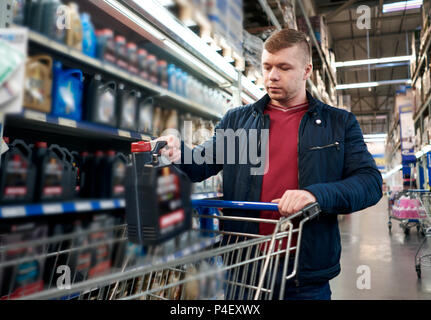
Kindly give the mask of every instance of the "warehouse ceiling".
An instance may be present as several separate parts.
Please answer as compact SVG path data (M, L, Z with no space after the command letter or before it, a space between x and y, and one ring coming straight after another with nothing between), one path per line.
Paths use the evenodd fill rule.
M308 15L325 15L329 29L330 41L330 47L335 53L336 61L344 61L364 59L409 55L411 54L411 32L421 27L421 13L420 9L407 10L390 13L382 13L382 5L396 1L365 1L309 0L303 2L308 8ZM399 85L385 85L380 87L343 90L341 94L351 96L351 109L359 118L362 122L364 131L386 132L388 120L381 116L376 119L375 115L391 115L394 107L394 96ZM371 66L369 71L368 66L344 68L337 68L337 83L342 84L401 79L406 79L410 78L409 64L399 63L381 67ZM244 0L245 20L245 30L264 39L276 28L261 3L266 3L272 10L278 21L283 25L283 18L281 8L284 0ZM356 25L357 18L361 15L356 12L359 5L368 5L371 9L371 29L367 31L359 29ZM302 14L297 6L296 11L297 16ZM375 128L367 128L371 124L375 124Z

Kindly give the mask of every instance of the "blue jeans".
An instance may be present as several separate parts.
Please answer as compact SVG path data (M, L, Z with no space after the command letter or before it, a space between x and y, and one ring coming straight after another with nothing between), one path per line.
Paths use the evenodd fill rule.
M285 282L285 287L283 300L331 300L332 293L330 289L329 281L321 283L308 283L297 286L293 279L291 279ZM265 280L264 288L270 288L268 281L274 278L272 272L276 271L275 280L272 299L278 300L281 289L282 277L282 273L284 261L280 260L277 270L267 273ZM225 289L226 299L241 300L253 299L255 292L254 290L250 291L235 285L234 287L228 285ZM253 275L251 268L246 271L248 276L244 277L244 269L239 269L239 272L235 273L231 273L227 275L227 280L243 283L250 284L257 286L259 278L258 272ZM293 262L288 262L288 268L287 275L291 273L293 269ZM268 295L263 292L261 294L261 299L268 299ZM259 261L257 268L259 271L261 266Z

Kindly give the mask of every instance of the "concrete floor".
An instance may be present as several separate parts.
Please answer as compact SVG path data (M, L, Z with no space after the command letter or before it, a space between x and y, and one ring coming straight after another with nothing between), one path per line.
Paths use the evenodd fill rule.
M339 222L342 243L341 274L330 282L333 300L362 300L366 299L376 300L380 299L384 300L431 299L431 290L426 290L429 286L425 279L418 280L415 268L415 253L424 239L414 228L410 228L410 235L406 236L400 227L398 221L393 220L392 233L388 229L387 199L385 196L377 205L360 212L342 218ZM368 266L370 271L370 289L358 289L357 281L363 272L357 273L359 266ZM429 238L430 247L431 249L431 238Z

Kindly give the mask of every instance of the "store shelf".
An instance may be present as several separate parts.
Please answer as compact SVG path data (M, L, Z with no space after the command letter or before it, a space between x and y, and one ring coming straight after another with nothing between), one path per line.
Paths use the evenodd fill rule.
M213 192L209 193L203 193L193 194L191 198L193 200L209 199L212 198L219 198L223 197L223 194L221 193L216 192Z
M128 141L147 140L151 140L151 136L136 132L119 129L93 123L82 121L77 121L60 117L51 116L43 113L30 110L26 110L22 113L18 114L8 114L6 117L5 125L23 129L30 128L47 133L62 133L68 135L75 136L79 138L98 138L124 140Z
M125 199L103 199L99 200L82 200L37 204L7 205L0 206L0 218L16 218L38 216L47 215L64 214L93 211L108 210L125 208ZM220 193L212 192L210 193L201 193L192 195L192 200L196 200L214 198L218 198L224 195Z
M332 71L331 67L327 60L325 55L321 47L316 38L312 28L308 17L307 12L302 1L298 0L297 0L297 4L298 4L303 15L305 19L309 29L309 34L314 46L315 46L321 59L326 67L326 71L334 87L336 86L336 78Z
M90 68L97 72L110 75L122 80L133 84L143 89L149 90L155 93L155 98L170 102L187 112L194 112L206 117L214 119L221 119L222 115L216 111L164 89L157 86L135 75L129 73L113 65L88 56L79 51L62 44L34 31L29 30L29 39L32 44L39 46L46 50L63 57L72 60L79 65L82 69L86 69Z
M102 199L100 200L81 200L61 202L40 204L7 205L0 206L0 218L4 219L7 218L12 218L31 217L35 216L65 214L83 212L108 210L125 208L125 199Z
M425 33L427 34L427 38L426 42L422 48L423 48L420 53L421 56L420 57L418 62L414 73L412 79L412 84L413 86L418 78L421 67L425 60L425 52L427 52L430 47L431 43L431 25L430 25Z
M424 112L429 106L431 103L431 89L428 93L426 101L423 103L416 113L414 117L414 121L415 123L419 120L421 116Z

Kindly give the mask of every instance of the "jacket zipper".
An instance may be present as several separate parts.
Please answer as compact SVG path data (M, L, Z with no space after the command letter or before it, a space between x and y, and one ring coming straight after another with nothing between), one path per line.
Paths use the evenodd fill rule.
M320 150L333 147L336 147L337 150L340 150L340 143L337 141L334 143L323 146L310 147L309 150Z
M304 119L307 114L307 112L301 119L300 124L298 129L297 142L297 149L298 177L298 189L300 189L300 176L299 172L300 172L299 168L300 164L299 159L300 150L299 146L300 146L299 142L299 138L302 130L301 129L303 125ZM299 287L299 268L300 264L299 262L300 258L300 254L299 253L298 260L298 264L296 272L295 281L296 287ZM299 247L297 246L296 250L299 250Z

